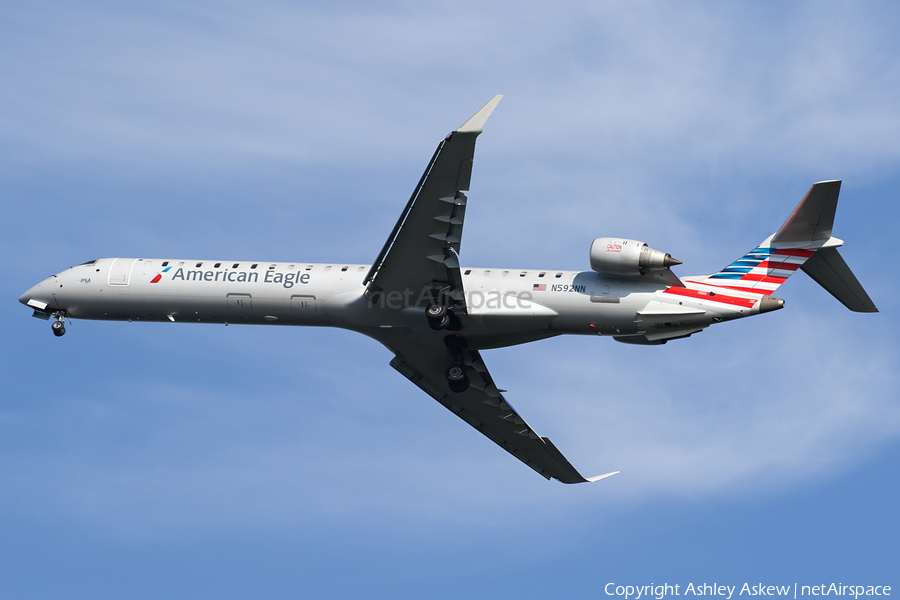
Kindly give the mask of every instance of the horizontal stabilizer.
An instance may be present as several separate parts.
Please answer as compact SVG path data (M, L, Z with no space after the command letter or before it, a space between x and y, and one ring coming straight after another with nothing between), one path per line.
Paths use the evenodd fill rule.
M836 248L823 248L819 250L802 265L801 269L833 296L851 310L857 312L878 312L878 310Z

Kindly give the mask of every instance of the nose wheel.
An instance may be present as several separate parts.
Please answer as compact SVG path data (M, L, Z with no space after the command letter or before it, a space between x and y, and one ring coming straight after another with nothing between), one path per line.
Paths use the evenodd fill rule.
M66 332L64 321L64 317L61 315L57 315L57 321L53 322L51 326L53 333L56 337L62 337Z

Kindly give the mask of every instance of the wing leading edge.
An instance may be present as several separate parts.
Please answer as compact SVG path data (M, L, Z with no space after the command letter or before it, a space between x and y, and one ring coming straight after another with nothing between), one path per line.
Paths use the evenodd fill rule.
M497 95L461 126L440 143L422 177L389 237L363 282L370 298L376 293L413 292L412 297L427 298L428 294L421 294L422 290L435 284L451 297L460 309L466 309L458 261L465 212L466 196L461 192L469 190L476 137L482 132L484 124L503 96Z

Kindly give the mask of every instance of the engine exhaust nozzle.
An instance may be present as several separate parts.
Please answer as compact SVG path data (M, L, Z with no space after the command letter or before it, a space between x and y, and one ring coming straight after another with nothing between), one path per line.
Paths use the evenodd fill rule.
M664 260L664 266L667 268L683 264L682 261L675 259L669 254L667 253Z

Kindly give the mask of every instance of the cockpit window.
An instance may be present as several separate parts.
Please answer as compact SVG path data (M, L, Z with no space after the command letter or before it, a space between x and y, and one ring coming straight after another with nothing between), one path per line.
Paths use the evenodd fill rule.
M99 259L96 259L83 263L79 266L87 266L94 265L97 261Z

